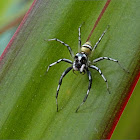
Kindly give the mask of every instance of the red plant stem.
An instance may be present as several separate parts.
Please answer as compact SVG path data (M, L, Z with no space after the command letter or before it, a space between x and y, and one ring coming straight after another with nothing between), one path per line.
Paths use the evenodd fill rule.
M89 40L93 32L101 18L105 12L107 8L108 7L110 2L111 2L111 0L107 0L106 5L105 3L104 7L101 12L95 23L93 28L90 33L87 39L87 42Z

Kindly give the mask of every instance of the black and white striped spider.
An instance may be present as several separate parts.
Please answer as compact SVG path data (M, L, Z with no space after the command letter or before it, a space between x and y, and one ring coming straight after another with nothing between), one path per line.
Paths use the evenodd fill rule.
M48 66L47 71L48 73L49 68L53 66L58 63L62 62L63 61L71 64L71 66L64 71L61 76L59 82L57 89L56 95L56 99L57 111L58 113L58 100L57 102L58 95L62 81L64 77L69 71L73 69L73 73L74 71L78 71L82 74L83 73L87 73L89 81L89 83L87 93L83 101L78 107L76 110L76 113L82 105L83 105L87 98L92 85L92 80L91 71L90 73L89 68L98 71L100 75L101 75L103 79L106 83L107 89L109 93L110 93L107 80L104 76L99 68L93 65L93 63L100 62L98 61L105 60L110 60L119 64L122 69L125 70L120 64L119 61L108 57L100 57L94 60L92 61L94 62L90 62L88 58L92 51L93 52L95 50L98 45L105 34L108 28L108 26L106 29L102 34L98 41L96 43L92 49L92 47L91 43L89 41L84 44L81 47L81 24L78 29L79 35L79 46L81 50L80 52L76 53L75 57L73 53L73 52L70 46L62 41L56 38L50 39L47 41L55 41L59 42L68 48L69 52L74 59L73 63L71 60L63 58L64 59L59 59L59 60L53 63Z

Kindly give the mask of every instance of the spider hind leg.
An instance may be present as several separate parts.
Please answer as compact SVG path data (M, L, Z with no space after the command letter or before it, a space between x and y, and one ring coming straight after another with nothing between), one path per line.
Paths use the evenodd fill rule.
M91 73L88 69L87 71L87 74L89 79L89 83L87 93L84 99L83 100L83 101L78 107L76 110L76 114L77 113L79 109L85 102L86 101L89 94L90 88L91 90L92 82L92 78Z
M57 86L56 99L57 111L58 113L58 101L57 100L60 88L60 87L62 83L62 81L64 77L72 68L72 66L68 68L62 73L62 74L59 81L58 88Z

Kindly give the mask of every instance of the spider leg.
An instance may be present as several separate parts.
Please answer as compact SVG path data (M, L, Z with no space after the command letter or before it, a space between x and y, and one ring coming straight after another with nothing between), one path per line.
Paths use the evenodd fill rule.
M109 93L110 95L110 93L107 80L104 76L99 68L93 65L90 65L89 67L98 71L106 83L107 89Z
M78 29L79 35L78 33L79 37L78 35L79 43L79 48L81 48L81 26L83 25L80 25Z
M96 62L106 59L104 60L108 60L118 63L118 64L125 72L130 73L118 62L120 61L107 57L100 57L98 58L94 60L93 59L93 63L97 63Z
M49 68L55 65L56 64L57 64L63 61L68 63L72 64L72 61L68 59L62 58L64 59L59 59L59 60L53 63L48 66L47 71L48 73Z
M58 113L58 100L57 102L58 95L60 88L60 87L62 83L62 81L64 77L73 67L72 66L68 68L62 73L62 74L59 81L58 88L57 86L56 99L57 111Z
M83 101L78 107L76 110L77 113L79 109L83 104L84 104L89 94L89 92L91 88L92 82L92 78L91 73L88 69L87 72L87 74L89 79L89 83L87 93Z
M92 50L93 51L94 51L102 39L106 32L109 27L109 25L108 25L104 32L103 32L101 36L94 46Z
M54 39L50 39L47 41L55 41L59 42L68 48L69 52L74 59L74 55L72 50L70 46L62 41L56 38L52 38Z
M84 22L79 26L78 31L79 35L78 33L79 36L78 38L79 40L79 48L81 48L81 28L84 23Z

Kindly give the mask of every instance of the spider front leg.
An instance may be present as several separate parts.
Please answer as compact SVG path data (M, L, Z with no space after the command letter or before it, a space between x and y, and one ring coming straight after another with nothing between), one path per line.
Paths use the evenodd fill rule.
M78 38L79 44L79 48L81 48L81 26L83 25L80 25L78 29L78 36L79 34Z
M64 59L59 59L59 60L53 63L48 66L47 71L48 73L49 68L55 65L56 64L57 64L63 61L68 63L72 64L72 61L68 59L62 58Z
M91 73L88 69L87 71L87 73L89 80L89 84L88 88L87 93L83 101L78 107L76 110L77 113L79 109L83 104L84 104L89 94L89 92L91 88L92 82L92 78Z
M79 26L78 31L78 37L79 41L78 39L79 43L79 48L81 48L81 28L84 23L84 22Z
M56 99L57 111L58 113L58 100L57 102L58 95L60 88L60 87L62 83L62 81L64 77L73 67L72 65L71 67L67 68L62 74L59 81L58 88L57 86Z
M92 50L93 51L94 51L102 39L106 32L109 27L109 25L108 25L104 32L103 32L101 36L94 46Z
M67 47L72 57L74 58L74 54L70 46L62 41L56 38L52 38L54 39L50 39L47 41L56 41L61 43L62 44Z
M107 80L104 76L99 68L93 65L90 65L89 67L98 71L106 83L107 89L109 93L110 95L110 93Z
M130 72L126 70L119 62L120 61L107 57L100 57L98 58L94 60L93 59L93 63L95 63L105 59L106 60L108 60L118 63L118 64L125 72L129 73Z

